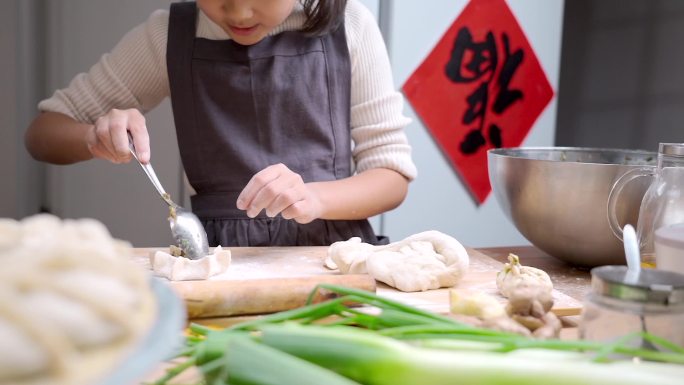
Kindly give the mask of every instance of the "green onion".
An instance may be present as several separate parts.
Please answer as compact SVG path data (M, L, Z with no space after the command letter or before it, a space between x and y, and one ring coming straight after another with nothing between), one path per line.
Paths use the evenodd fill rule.
M568 352L558 352L563 359L544 359L548 352L532 357L518 352L511 354L476 351L462 351L427 349L411 346L366 330L348 327L331 327L308 325L285 324L265 326L260 339L265 344L330 369L361 383L371 385L429 384L434 385L480 385L484 384L513 385L553 384L558 385L639 385L650 384L671 385L680 384L684 371L684 366L678 366L679 377L672 373L658 374L658 370L669 371L673 365L651 363L629 364L622 363L598 364L590 362L580 353Z
M247 333L219 332L211 332L206 336L206 340L198 346L193 357L179 366L184 370L193 365L198 367L207 385L230 384L234 385L247 384L276 385L358 385L358 383L309 362L263 344L256 343ZM175 368L154 384L164 384L181 372Z
M192 324L186 350L181 355L187 359L164 376L155 384L163 385L189 367L198 367L207 385L222 384L348 384L357 382L372 385L429 384L534 385L539 384L580 385L679 384L684 373L684 348L649 333L634 333L612 343L589 341L540 340L504 332L478 328L366 292L330 285L322 285L318 288L341 296L332 300L266 316L219 331ZM644 338L659 347L659 351L632 347L629 343Z

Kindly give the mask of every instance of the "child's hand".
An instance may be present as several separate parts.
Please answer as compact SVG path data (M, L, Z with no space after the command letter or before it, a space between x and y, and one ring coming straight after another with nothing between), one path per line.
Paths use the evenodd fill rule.
M127 131L131 132L138 157L142 163L148 163L150 158L150 152L149 137L144 116L136 109L132 109L122 110L112 109L109 113L97 119L87 138L87 145L92 155L97 158L108 160L114 163L125 163L130 161L132 156L129 150L129 145Z
M254 218L263 209L270 218L280 214L286 219L293 219L299 223L308 223L319 217L322 210L319 197L303 181L300 175L292 171L283 164L277 164L269 166L255 174L243 190L237 200L237 207L242 210L246 210L248 216Z

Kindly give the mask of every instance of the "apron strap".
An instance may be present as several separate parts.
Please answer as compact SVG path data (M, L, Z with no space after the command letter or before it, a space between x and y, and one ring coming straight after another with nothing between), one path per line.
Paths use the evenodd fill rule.
M189 127L182 132L193 132L195 128L195 116L192 78L186 74L191 72L196 31L197 9L195 2L171 3L169 19L166 59L172 107L175 111L179 105L187 109L191 109L192 113L186 114L174 114L174 122L176 127ZM200 146L193 135L181 135L180 130L176 129L177 141L192 146ZM186 162L201 162L197 159L187 159L193 155L188 155L180 157L185 169L187 168Z

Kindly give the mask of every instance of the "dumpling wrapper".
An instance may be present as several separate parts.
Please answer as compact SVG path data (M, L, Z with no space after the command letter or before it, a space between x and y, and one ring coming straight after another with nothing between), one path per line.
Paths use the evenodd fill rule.
M157 276L164 277L172 281L195 280L205 280L215 275L221 274L227 270L231 262L231 254L230 250L224 250L219 246L214 249L213 253L197 260L193 260L183 257L177 257L163 251L157 251L149 256L153 272Z

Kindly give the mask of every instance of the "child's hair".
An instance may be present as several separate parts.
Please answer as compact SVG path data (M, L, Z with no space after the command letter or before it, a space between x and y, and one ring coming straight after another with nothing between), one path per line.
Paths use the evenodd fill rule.
M306 17L306 21L302 28L302 32L311 35L320 35L335 30L339 25L342 22L347 0L301 0Z

